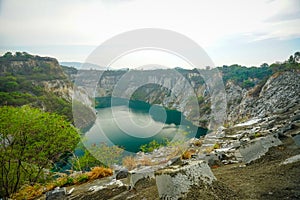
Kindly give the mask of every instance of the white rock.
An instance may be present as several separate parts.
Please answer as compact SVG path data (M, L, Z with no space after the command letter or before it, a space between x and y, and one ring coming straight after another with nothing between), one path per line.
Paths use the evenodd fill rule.
M261 121L261 119L259 118L254 118L250 120L236 125L234 127L249 126L257 123Z
M162 199L172 199L176 200L182 198L189 190L192 186L203 185L201 184L207 185L211 184L216 179L212 172L210 168L205 161L190 161L187 165L181 166L172 166L166 169L162 169L161 171L156 172L156 184L158 189L159 197Z
M293 156L287 159L283 162L282 161L281 165L284 165L297 162L300 161L300 154Z

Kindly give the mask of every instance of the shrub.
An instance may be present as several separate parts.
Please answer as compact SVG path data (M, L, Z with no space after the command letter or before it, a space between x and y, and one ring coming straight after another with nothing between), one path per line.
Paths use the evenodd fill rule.
M194 143L194 145L198 147L202 146L202 143L204 143L200 140L196 140Z
M72 185L75 183L74 179L72 177L64 176L65 177L58 178L55 183L56 186L59 187L67 186Z
M183 153L182 158L183 159L190 159L191 157L195 152L194 150L187 150Z
M111 176L113 175L113 171L111 169L102 167L95 167L89 172L87 172L87 174L89 178L89 180L93 180L105 177Z
M131 156L126 156L128 157L123 158L122 164L129 170L130 170L134 169L137 165L135 158Z
M139 161L142 166L152 166L150 165L154 164L151 160L150 158L146 157L145 157Z
M213 149L217 149L221 148L221 144L217 143L215 143L213 147Z
M89 180L89 176L86 174L82 174L78 175L75 179L75 184L80 184L88 181Z
M262 134L258 132L254 134L254 136L255 138L263 136L262 135Z

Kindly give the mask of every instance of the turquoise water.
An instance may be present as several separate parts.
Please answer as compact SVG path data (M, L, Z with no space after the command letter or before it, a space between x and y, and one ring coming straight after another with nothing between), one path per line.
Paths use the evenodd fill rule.
M174 110L167 110L161 106L157 105L151 105L145 102L139 101L135 101L119 98L101 97L103 98L96 98L97 119L95 123L85 134L85 144L89 145L104 142L110 145L117 145L129 152L138 152L141 145L146 144L154 140L158 141L159 143L166 140L171 141L179 138L183 140L188 138L197 137L206 134L207 130L199 127L195 126L185 118L181 112Z

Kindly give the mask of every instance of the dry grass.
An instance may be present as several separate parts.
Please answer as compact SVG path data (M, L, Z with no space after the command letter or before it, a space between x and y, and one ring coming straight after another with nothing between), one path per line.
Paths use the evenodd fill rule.
M210 146L212 147L206 147L204 151L204 153L210 153L214 150L214 146Z
M111 169L102 167L95 167L89 172L87 172L87 174L89 178L89 180L93 180L105 177L111 176L113 175L113 171Z
M211 169L215 169L221 167L217 165L213 165L212 167L211 165Z
M196 140L194 143L194 145L198 147L202 146L203 141L199 140Z
M195 150L191 149L186 151L182 154L181 158L184 159L190 159L191 157L195 152Z
M48 183L45 185L38 184L38 183L32 186L30 185L23 186L17 193L13 194L12 199L21 200L25 200L23 199L29 200L34 199L42 195L42 194L52 190L57 187L70 186L68 185L80 184L88 181L97 179L113 175L113 171L111 169L102 167L94 167L90 172L82 173L84 174L71 175L69 176L65 174L61 173L59 178L53 181Z
M123 166L124 166L129 170L131 170L137 167L137 163L135 158L131 156L126 156L128 157L123 158L122 162Z
M43 194L43 190L44 190L42 186L38 184L36 184L33 186L28 185L21 188L18 193L15 193L12 197L12 199L21 200L25 199L27 200L31 200L36 198L37 197L41 196Z
M184 152L185 151L181 148L174 148L172 152L167 156L167 160L169 160L177 156L181 156Z
M138 162L143 166L150 166L156 164L152 162L150 158L146 157L145 157Z

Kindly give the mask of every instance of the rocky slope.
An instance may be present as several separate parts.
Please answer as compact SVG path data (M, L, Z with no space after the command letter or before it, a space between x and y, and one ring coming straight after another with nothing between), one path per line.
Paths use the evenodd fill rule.
M252 118L257 117L261 118L285 113L292 109L300 103L299 92L300 94L300 71L288 71L286 72L279 72L274 74L269 78L265 84L259 85L248 91L243 90L239 87L234 85L228 84L227 94L229 98L229 102L231 106L228 110L228 121L239 121Z

